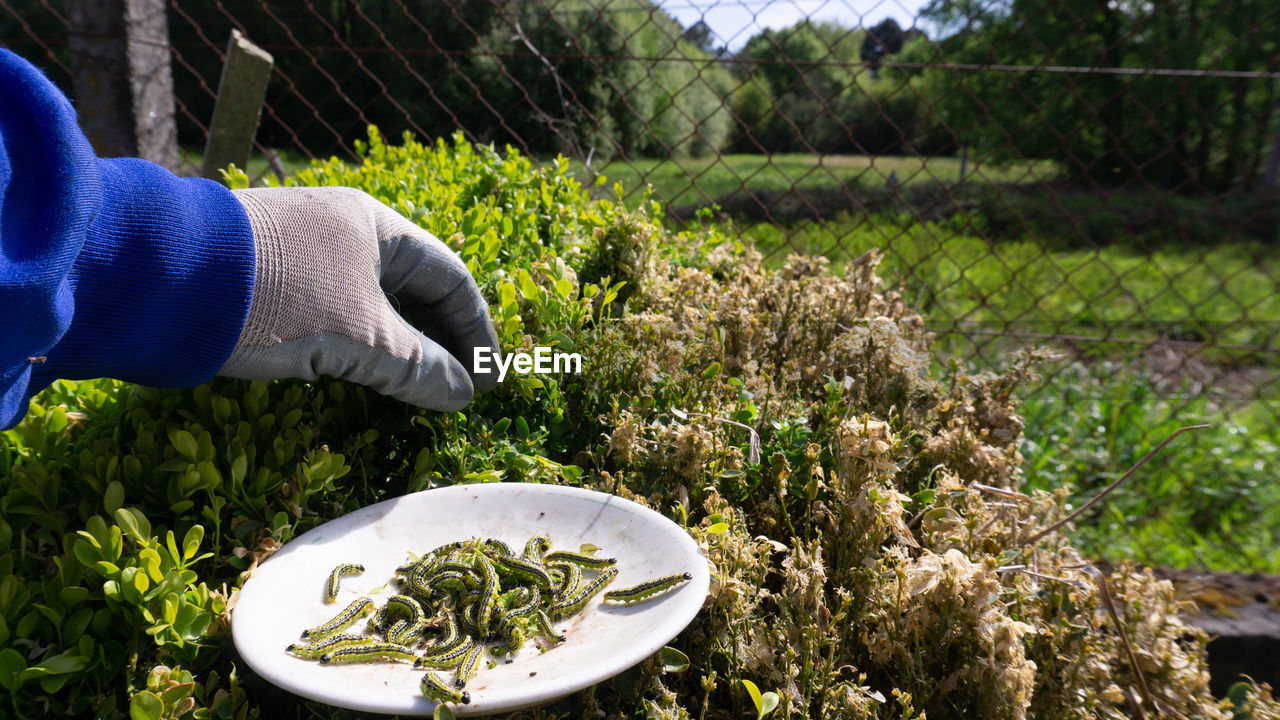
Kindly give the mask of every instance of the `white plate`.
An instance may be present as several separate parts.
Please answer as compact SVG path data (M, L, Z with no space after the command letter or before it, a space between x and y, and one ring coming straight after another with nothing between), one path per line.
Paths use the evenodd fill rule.
M694 579L664 596L631 606L603 605L597 595L578 616L554 624L568 639L541 654L532 641L509 663L482 670L466 684L472 703L450 706L457 716L506 712L546 703L605 680L647 658L676 636L697 614L709 588L708 562L685 530L654 511L613 495L576 488L520 483L496 483L455 486L416 493L363 508L300 535L268 559L244 585L232 617L232 634L238 651L253 670L273 684L302 696L361 711L407 715L431 715L436 704L419 694L422 671L400 663L327 666L293 657L283 650L305 629L326 621L358 596L367 595L380 605L394 590L389 582L410 551L420 554L444 543L474 537L496 537L519 549L533 535L546 534L556 549L578 550L585 542L601 547L601 554L617 558L619 574L610 587L620 588L676 572L690 572ZM323 586L330 571L341 562L362 563L366 572L345 577L336 603L323 603Z

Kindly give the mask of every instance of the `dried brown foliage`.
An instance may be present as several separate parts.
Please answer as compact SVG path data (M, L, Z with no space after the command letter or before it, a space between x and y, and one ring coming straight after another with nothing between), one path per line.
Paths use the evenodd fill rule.
M1028 545L1027 538L1066 514L1064 493L1020 493L1021 432L1015 392L1048 353L1017 354L1000 372L972 374L955 365L939 372L921 317L878 279L874 254L849 265L843 276L831 275L821 259L795 257L779 271L766 270L751 250L699 247L693 234L671 253L643 249L659 233L640 217L631 234L608 238L633 290L626 312L616 313L584 359L606 430L594 483L602 489L624 493L688 522L714 569L712 591L702 614L675 643L693 660L686 674L661 674L654 662L601 688L590 700L606 717L620 713L622 695L639 691L649 717L737 718L755 713L737 680L748 679L782 698L775 716L824 718L897 717L965 718L1232 717L1228 705L1209 696L1204 635L1182 622L1172 588L1145 573L1121 568L1107 581L1122 627L1116 627L1100 599L1100 587L1061 532ZM1263 688L1255 691L1248 711L1261 718L1277 706ZM713 522L729 530L706 535Z

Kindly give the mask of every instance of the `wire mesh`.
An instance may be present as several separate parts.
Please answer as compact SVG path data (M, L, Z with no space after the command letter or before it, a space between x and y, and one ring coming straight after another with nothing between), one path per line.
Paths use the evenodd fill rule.
M648 184L677 227L717 219L753 241L774 264L793 252L825 254L836 268L874 247L886 255L886 271L921 308L945 351L977 368L994 367L1008 350L1034 343L1056 347L1071 357L1028 396L1027 473L1033 483L1071 479L1083 498L1178 423L1213 417L1226 435L1201 436L1128 492L1135 502L1109 505L1087 521L1108 528L1094 549L1155 564L1221 564L1224 547L1234 569L1279 569L1271 551L1280 536L1280 512L1265 459L1280 439L1276 375L1280 314L1277 167L1280 162L1280 5L1266 1L933 0L918 8L893 3L731 0L406 0L303 2L169 0L169 16L180 138L195 173L229 33L235 27L276 58L250 174L285 174L311 157L355 157L353 142L373 123L391 138L406 130L426 139L461 130L472 141L510 145L540 159L563 153L589 188L601 174L622 184L624 202L638 203ZM60 1L0 2L0 42L41 63L62 84L69 70ZM1177 548L1149 531L1160 523L1193 526L1211 540L1206 547ZM1173 503L1170 487L1192 499Z

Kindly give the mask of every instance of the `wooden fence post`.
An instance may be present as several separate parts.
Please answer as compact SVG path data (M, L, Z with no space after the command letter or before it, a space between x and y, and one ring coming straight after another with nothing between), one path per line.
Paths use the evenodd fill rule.
M219 170L232 163L243 169L247 166L273 64L272 56L246 39L238 30L232 30L209 131L201 172L203 177L220 181Z
M139 156L172 169L179 163L168 28L164 0L67 0L65 5L74 97L82 128L99 156Z

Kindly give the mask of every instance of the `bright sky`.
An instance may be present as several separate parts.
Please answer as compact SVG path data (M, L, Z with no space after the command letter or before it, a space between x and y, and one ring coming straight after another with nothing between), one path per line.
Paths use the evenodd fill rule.
M918 9L926 0L656 0L656 4L673 16L686 28L702 19L716 35L715 46L726 45L732 52L740 49L750 37L766 29L779 29L788 27L803 19L835 22L847 27L870 27L891 16L904 28L910 27Z

